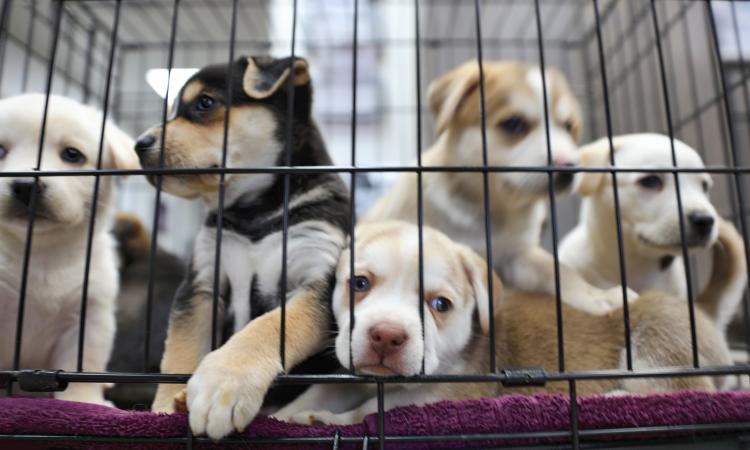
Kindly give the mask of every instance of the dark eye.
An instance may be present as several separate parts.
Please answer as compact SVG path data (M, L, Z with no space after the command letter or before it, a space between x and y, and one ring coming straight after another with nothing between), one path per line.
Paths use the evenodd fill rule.
M647 189L654 190L660 190L663 186L663 182L661 178L657 175L648 175L638 180L638 184L643 187Z
M61 159L66 162L74 164L81 164L85 162L87 158L77 149L72 147L64 148L60 154Z
M365 292L369 291L371 286L370 281L367 277L363 276L355 276L353 282L354 292Z
M202 111L208 111L214 108L216 104L216 100L210 96L203 94L205 95L201 95L197 102L196 106L197 110Z
M430 307L436 311L440 313L444 313L448 311L452 308L452 302L448 299L444 297L437 297L430 300Z
M4 159L7 156L8 152L5 146L0 145L0 159Z
M704 180L703 182L702 180L702 188L704 192L704 193L708 193L708 192L710 188L709 182Z
M519 116L514 116L500 123L499 126L502 130L511 135L518 135L525 134L529 130L530 126L528 122L523 118Z
M564 127L565 129L568 133L572 133L574 128L574 125L572 121L569 120L564 123Z

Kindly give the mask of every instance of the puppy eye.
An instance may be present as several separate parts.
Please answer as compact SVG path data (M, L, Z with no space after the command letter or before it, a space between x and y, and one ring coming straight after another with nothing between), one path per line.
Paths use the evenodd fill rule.
M370 281L367 277L363 276L355 276L353 282L354 292L365 292L369 291L371 286Z
M708 182L708 181L703 180L705 181L702 181L702 188L704 193L708 193L710 186Z
M569 120L564 123L564 127L567 132L572 134L574 127L574 125L572 121Z
M452 302L448 299L444 297L437 297L430 300L430 307L437 312L441 313L445 313L449 311L452 307Z
M7 156L8 152L8 151L5 146L0 145L0 159L4 159Z
M503 131L511 135L520 135L526 133L530 127L528 122L523 118L519 116L514 116L500 123L499 126Z
M204 94L198 100L196 105L196 109L200 111L208 111L214 108L216 104L216 100L208 95Z
M660 176L654 175L648 175L638 180L638 184L643 187L647 189L654 190L660 190L663 186L663 182Z
M63 161L74 164L81 164L85 162L86 158L78 149L71 147L67 147L61 151L60 156Z

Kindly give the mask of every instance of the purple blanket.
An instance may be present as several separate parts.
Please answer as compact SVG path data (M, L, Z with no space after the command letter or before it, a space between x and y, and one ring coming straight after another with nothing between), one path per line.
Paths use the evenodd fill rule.
M185 448L184 443L153 442L115 443L43 440L8 443L3 440L6 435L47 435L106 437L123 436L141 438L153 437L166 438L187 436L186 416L180 414L170 415L121 410L100 406L41 398L0 398L0 448L48 448L53 441L56 447L73 448L129 448L158 449ZM565 431L570 430L568 396L541 394L532 396L510 395L494 399L458 402L442 402L422 407L407 407L394 409L385 414L385 436L408 436ZM750 422L750 392L699 393L688 392L667 395L606 397L597 396L579 399L579 424L581 430L705 424ZM265 417L258 417L244 432L244 438L313 437L331 437L338 430L342 437L378 436L377 416L366 417L364 423L347 426L306 426L290 424ZM468 444L445 440L438 443L389 445L388 449L419 448L461 448ZM551 440L515 438L504 443L543 443ZM487 445L489 441L473 441L471 447ZM291 446L287 448L314 448L310 446ZM566 437L562 437L552 442L566 442ZM598 439L617 439L613 436L603 436ZM319 448L331 448L329 443ZM280 444L267 447L278 449Z

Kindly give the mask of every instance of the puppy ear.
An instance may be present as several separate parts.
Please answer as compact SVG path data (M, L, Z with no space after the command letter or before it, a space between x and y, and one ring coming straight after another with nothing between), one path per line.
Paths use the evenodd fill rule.
M476 302L480 325L482 332L488 335L490 324L490 313L489 306L490 298L488 286L487 267L487 262L468 247L459 244L455 244L459 247L459 252L464 270L471 285ZM498 310L501 304L503 293L503 286L501 280L494 271L491 271L492 281L492 298L494 311Z
M114 124L108 123L105 130L105 142L112 159L112 165L117 169L127 170L140 168L140 163L134 148L134 140L127 134Z
M447 73L430 84L427 94L429 105L435 121L436 130L438 134L446 130L450 123L459 119L466 121L471 118L466 116L472 113L479 115L479 104L475 105L476 111L469 110L471 106L468 98L479 89L479 69L477 61L470 61Z
M249 97L257 99L265 99L276 93L279 89L283 89L290 75L290 64L293 68L294 72L294 83L295 87L306 85L310 83L309 67L305 59L295 57L293 62L288 58L277 59L269 57L257 56L247 58L247 67L243 76L243 88L245 92Z
M584 167L597 167L610 166L610 143L608 138L603 138L579 148L580 165ZM606 174L605 172L582 172L577 175L576 185L574 189L577 194L584 197L592 195L600 189ZM614 138L612 139L614 151L616 152L621 145L620 139Z

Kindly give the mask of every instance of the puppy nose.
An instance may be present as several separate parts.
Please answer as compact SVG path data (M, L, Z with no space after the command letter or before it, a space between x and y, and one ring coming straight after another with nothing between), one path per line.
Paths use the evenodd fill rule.
M376 353L382 357L386 357L399 351L408 339L408 335L404 329L399 325L389 323L376 325L369 329L369 334L370 346Z
M553 153L552 158L553 166L573 167L576 165L573 157L569 155L563 154L557 154Z
M697 234L704 237L709 235L711 232L715 221L713 216L705 213L699 212L693 212L688 215L689 222Z
M140 136L135 145L136 152L141 153L148 151L152 148L156 141L156 137L150 133Z
M34 180L14 180L11 184L11 190L13 198L26 206L30 205L35 184ZM38 194L42 193L44 189L44 185L40 182L36 189Z

